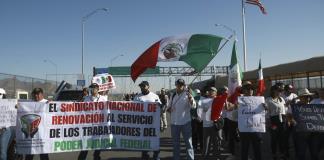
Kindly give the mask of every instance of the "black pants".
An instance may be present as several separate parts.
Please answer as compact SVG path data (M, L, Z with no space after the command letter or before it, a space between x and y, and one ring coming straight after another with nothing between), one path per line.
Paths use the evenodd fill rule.
M260 133L246 132L240 132L241 150L241 160L248 160L249 146L251 143L252 145L252 146L254 154L254 159L256 160L260 160L262 159L261 152L261 146L262 136Z
M198 148L198 145L200 150L202 150L203 146L203 123L196 119L194 119L191 121L192 131L192 142L195 152Z
M310 133L304 132L298 132L294 130L293 132L293 136L295 151L295 155L297 160L306 160L306 154L308 147L309 149Z
M238 142L239 140L239 136L237 131L238 125L238 123L236 121L228 120L228 135L229 147L228 145L229 149L229 151L233 156L235 153L235 142Z
M49 160L49 158L48 154L40 154L39 157L40 155L40 160ZM33 160L34 155L26 155L25 160Z
M82 151L79 153L78 160L86 160L86 159L88 152L89 151ZM102 158L100 156L101 150L95 150L93 155L93 159L95 160L99 160Z
M276 155L278 147L279 145L279 149L280 157L285 157L286 155L285 150L286 152L285 146L287 146L287 139L286 141L287 135L286 137L287 130L285 122L285 118L283 115L282 119L283 119L281 123L278 116L272 116L271 118L270 116L271 122L271 130L270 128L271 144L272 154L274 158L277 158L277 155Z
M324 133L314 132L315 133L311 133L310 136L309 142L310 146L310 150L311 158L313 160L319 160L319 156L321 149L321 148L323 145L324 137Z
M159 153L160 155L160 150L156 150L158 151L153 151L153 160L160 160ZM149 160L149 156L148 151L142 151L142 160Z

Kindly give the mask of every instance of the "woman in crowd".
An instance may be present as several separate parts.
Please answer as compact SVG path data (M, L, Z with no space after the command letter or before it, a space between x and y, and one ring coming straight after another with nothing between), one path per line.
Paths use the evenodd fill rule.
M279 159L277 155L277 147L279 146L280 159L285 159L285 149L284 147L288 145L285 145L286 139L285 141L286 119L286 113L285 102L283 98L279 96L282 93L283 89L280 85L275 85L270 88L270 95L271 96L266 99L266 108L270 117L270 129L271 143L272 155L274 160Z
M249 149L249 145L252 144L252 146L254 154L254 159L256 160L260 160L262 159L261 152L261 148L262 134L258 132L240 132L241 148L241 160L248 160ZM254 88L252 84L250 83L248 83L242 86L242 92L243 96L253 96L254 92Z
M289 125L290 123L293 129L293 139L295 147L295 155L297 160L305 160L306 158L306 152L308 148L309 144L309 140L310 134L311 133L307 132L296 130L296 121L293 119L291 111L290 110L287 114L288 122ZM299 90L298 97L295 101L296 103L296 105L306 105L310 103L311 97L313 94L309 92L307 88ZM291 106L293 110L294 105L292 103Z

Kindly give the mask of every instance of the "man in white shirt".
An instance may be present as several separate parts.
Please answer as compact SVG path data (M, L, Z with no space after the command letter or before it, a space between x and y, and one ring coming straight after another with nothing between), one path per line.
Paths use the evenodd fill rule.
M35 102L39 102L46 103L49 101L45 99L43 93L43 89L41 88L34 88L32 92L32 97ZM40 160L49 160L49 158L48 154L40 154ZM34 155L26 155L25 160L32 160L34 156Z
M190 111L191 109L196 107L196 104L192 96L189 92L185 85L185 81L182 79L178 79L175 83L176 89L176 93L174 93L171 97L171 101L170 99L168 107L167 111L171 112L171 135L173 139L174 148L173 153L173 159L175 160L179 160L180 158L180 133L182 133L186 147L187 159L189 160L193 160L194 158L194 152L192 144L192 139L191 118Z
M99 89L99 85L95 83L92 83L89 87L91 93L92 94L84 97L84 102L98 102L107 101L107 98L105 96L101 95L98 93ZM79 153L78 160L85 160L87 156L88 152L89 151L82 151ZM93 156L94 156L93 159L96 160L100 160L101 158L100 156L101 150L95 150Z
M137 95L134 99L134 101L147 102L155 102L160 104L161 106L161 100L160 102L159 96L154 93L149 91L149 87L150 87L148 82L147 81L143 81L139 84L140 90L141 88L141 93ZM160 150L158 150L153 152L153 159L156 160L160 160L159 154L160 152ZM149 156L148 151L142 151L142 159L144 160L148 160L149 158Z

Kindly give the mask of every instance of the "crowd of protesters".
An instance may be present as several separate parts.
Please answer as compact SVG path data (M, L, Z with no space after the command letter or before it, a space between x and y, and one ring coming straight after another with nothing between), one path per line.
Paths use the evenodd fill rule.
M293 157L298 160L303 160L307 159L306 153L308 152L312 160L319 160L319 155L321 150L324 146L324 132L305 132L296 130L297 123L293 116L292 109L295 104L324 104L324 89L318 90L317 94L309 92L306 88L299 90L296 94L293 86L289 84L277 83L270 87L270 93L269 97L265 97L265 102L263 106L266 113L266 117L267 131L270 135L270 146L264 146L263 141L265 136L258 132L240 132L238 128L238 102L234 103L227 101L222 104L221 117L215 120L211 120L212 110L216 97L229 94L226 86L219 88L212 86L205 86L202 90L197 89L193 90L188 87L183 79L178 79L175 83L175 93L169 93L163 87L158 95L149 90L150 85L148 81L142 81L139 85L141 92L136 94L126 94L123 100L128 101L157 102L161 108L161 121L160 126L161 132L166 131L167 127L170 126L173 146L173 159L179 160L181 151L181 134L185 145L186 159L195 160L195 154L201 154L205 159L209 159L212 155L218 157L223 150L227 150L231 154L227 159L236 158L244 160L249 159L249 146L252 145L253 155L253 159L259 160L263 159L262 152L262 147L271 148L272 159L277 160L281 159L284 160ZM1 142L1 146L0 159L8 159L7 155L9 148L11 142L14 138L14 128L1 128L0 138ZM99 88L97 84L93 84L83 90L83 99L80 101L108 101L108 94L98 92ZM244 82L239 89L241 96L255 96L255 86L250 82ZM43 90L40 88L35 88L32 92L34 101L47 103L43 96ZM160 160L160 150L153 151L153 159ZM87 155L87 151L81 151L79 155L78 159L86 159ZM294 147L295 155L290 155L290 138ZM101 150L94 151L94 159L99 160ZM149 155L147 151L142 151L142 159L149 159ZM0 88L0 99L5 98L5 91ZM39 159L44 160L49 159L47 154L41 154ZM236 153L236 145L240 145L240 154ZM33 159L33 155L25 155L26 160ZM166 114L169 112L171 119L168 124Z

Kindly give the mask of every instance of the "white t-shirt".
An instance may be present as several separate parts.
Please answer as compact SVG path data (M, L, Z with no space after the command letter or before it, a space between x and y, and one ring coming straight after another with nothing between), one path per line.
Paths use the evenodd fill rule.
M268 114L271 116L276 116L281 114L285 115L286 113L285 100L281 97L277 98L278 99L273 99L272 97L268 97L265 102L266 102L266 106L268 109ZM279 98L282 100L280 102Z
M286 109L286 113L290 113L291 115L292 111L290 103L293 102L294 98L295 99L299 97L294 93L290 93L292 94L289 94L289 96L284 95L283 97L285 101L286 104L290 104L288 105L287 105Z
M47 103L49 101L47 99L43 99L37 102Z
M203 127L211 127L213 126L213 122L211 120L211 107L213 102L213 98L206 98L202 100L201 103L201 107L203 111L204 112L205 112L204 116L202 117L203 123Z
M84 98L84 102L100 102L107 101L106 96L103 96L98 94L97 96L93 96L91 95L87 96Z
M159 96L152 92L149 92L149 94L145 95L141 93L137 95L134 99L134 101L147 102L159 102L157 103L161 104L161 102L159 98Z

